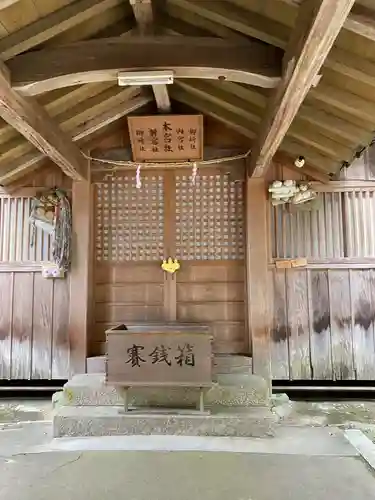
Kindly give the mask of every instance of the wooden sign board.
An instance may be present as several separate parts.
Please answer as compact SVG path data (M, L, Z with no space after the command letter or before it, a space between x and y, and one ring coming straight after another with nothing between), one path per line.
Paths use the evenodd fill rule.
M209 334L177 332L170 331L162 332L145 331L138 333L131 333L127 331L108 330L107 337L106 382L111 385L124 387L145 386L168 386L207 387L212 385L212 338Z
M128 124L133 156L133 161L146 162L163 162L186 161L195 161L203 159L203 115L158 115L156 116L128 117Z

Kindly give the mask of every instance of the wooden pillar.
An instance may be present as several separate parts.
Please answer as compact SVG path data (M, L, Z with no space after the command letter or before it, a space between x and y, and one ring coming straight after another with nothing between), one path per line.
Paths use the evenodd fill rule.
M249 341L252 351L253 373L265 378L271 387L270 344L270 320L268 286L268 231L267 186L264 178L248 178L246 186L246 251L247 305L249 333L250 337Z
M92 298L92 246L91 242L93 217L93 191L89 173L86 181L74 181L72 188L72 223L73 227L72 244L72 263L70 275L70 300L69 323L69 336L71 348L71 373L86 373L87 341L90 325Z

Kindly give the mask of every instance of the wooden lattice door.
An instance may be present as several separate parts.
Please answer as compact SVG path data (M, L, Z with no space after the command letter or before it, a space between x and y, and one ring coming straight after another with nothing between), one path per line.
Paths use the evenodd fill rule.
M142 171L142 187L137 189L133 173L119 173L96 184L95 194L96 222L95 240L96 266L96 303L95 312L97 339L103 340L103 333L106 327L121 322L129 324L141 322L175 321L209 323L213 326L215 351L224 352L244 352L246 347L244 321L244 285L243 184L230 181L227 174L217 171L202 171L193 185L191 181L191 171ZM182 267L174 276L163 272L161 268L162 259L167 257L178 258Z

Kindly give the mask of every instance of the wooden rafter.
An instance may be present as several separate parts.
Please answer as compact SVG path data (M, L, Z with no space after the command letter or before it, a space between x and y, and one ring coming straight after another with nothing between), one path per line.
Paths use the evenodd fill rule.
M281 80L264 118L252 154L250 165L249 174L259 177L263 175L280 145L301 105L310 89L347 17L355 0L316 0L315 9L311 10L311 2L304 3L301 7L296 26L296 32L292 35L293 45L287 48L282 80Z
M10 6L15 4L16 3L20 1L18 0L0 0L0 10L4 9Z
M0 116L20 133L39 150L53 161L68 175L74 179L81 180L84 178L85 166L80 150L73 144L69 137L64 134L49 116L43 107L31 98L27 98L20 95L10 87L8 70L2 62L0 68Z
M249 127L253 129L258 127L265 108L259 101L249 102L245 99L249 91L237 85L225 82L228 85L210 83L199 81L190 82L186 81L178 81L177 85L183 88L194 95L198 95L209 101L233 112L249 121ZM301 144L301 148L314 150L338 162L351 159L355 145L351 148L346 144L340 143L322 135L320 128L313 126L302 118L298 117L289 129L288 137ZM234 87L231 93L227 90L232 87ZM286 140L284 146L288 145Z
M48 40L77 25L119 4L121 0L78 0L46 16L45 16L5 37L0 40L0 54L3 62Z
M182 86L178 85L171 88L171 97L176 100L208 116L210 116L248 139L253 140L257 136L254 128L246 117L241 116L237 113L235 108L230 109L218 105L218 104L206 99L201 95L189 93ZM303 170L304 174L318 181L326 183L330 181L329 175L323 172L316 167L307 162ZM293 162L293 144L286 144L283 152L276 155L291 165ZM287 151L290 147L291 151Z
M112 106L107 109L100 114L83 122L70 131L73 141L80 143L99 131L103 129L124 116L141 108L152 101L151 95L138 95L131 99L127 99ZM8 184L33 169L37 168L43 162L44 158L42 154L36 153L29 153L9 163L6 168L0 169L0 184Z
M256 40L250 40L246 42L231 41L207 37L179 37L173 36L151 37L133 37L124 38L111 38L73 43L64 46L41 49L17 56L8 63L12 76L12 85L18 90L34 94L53 89L84 83L116 80L119 70L166 69L173 69L178 76L184 75L189 77L217 78L221 75L224 79L239 81L259 86L272 87L280 79L281 69L281 54L279 50Z
M132 7L140 35L151 35L155 30L155 25L152 0L129 0ZM167 85L153 85L152 87L158 110L166 113L170 112L171 108Z

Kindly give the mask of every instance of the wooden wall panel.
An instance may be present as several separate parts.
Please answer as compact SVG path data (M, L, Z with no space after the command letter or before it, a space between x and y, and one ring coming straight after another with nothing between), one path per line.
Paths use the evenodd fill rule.
M276 270L271 275L271 283L270 292L273 292L273 322L271 330L271 357L272 379L289 379L289 346L290 328L288 322L286 287L286 281L285 270Z
M307 279L309 303L309 319L310 335L311 357L311 375L313 379L320 380L333 380L333 374L331 344L331 322L328 277L328 270L307 270Z
M14 279L13 325L12 346L12 355L13 359L11 375L11 379L32 379L32 356L33 334L33 305L34 297L32 292L34 289L34 281L35 273L28 272L26 273L15 273Z
M355 375L353 363L353 343L351 321L351 312L350 293L349 270L330 270L328 274L329 286L330 320L331 318L331 343L333 370L333 378L336 380L343 380L354 379Z
M242 261L208 261L183 261L181 269L176 275L177 289L177 321L188 322L202 322L210 325L214 339L213 346L214 352L221 353L246 353L245 305L244 300L245 293L244 272L244 265Z
M68 379L70 372L70 344L67 325L69 309L69 279L61 280L47 280L42 277L40 271L0 271L0 379Z
M53 281L44 279L38 272L34 279L33 330L32 374L32 378L36 378L47 379L51 378L52 368L52 343L53 321Z
M10 377L12 361L12 341L11 343L12 335L12 312L13 290L13 273L0 273L0 379L9 379Z
M353 355L356 378L359 380L375 380L375 359L374 328L375 312L374 293L375 277L374 270L360 270L356 271L350 270L349 273L350 289L351 307L351 323L352 335Z
M273 379L310 380L375 380L375 269L310 269L298 270L272 270L273 322L271 351Z
M54 281L53 300L53 315L52 338L52 346L51 350L52 362L52 368L51 379L65 379L71 370L70 361L71 349L74 345L71 346L68 327L69 318L68 314L69 308L69 279L59 280Z
M290 331L289 344L289 352L290 374L291 379L311 379L310 352L309 323L307 284L307 274L305 270L292 270L286 274L287 299L287 311Z

